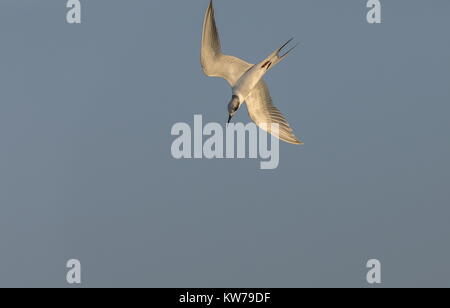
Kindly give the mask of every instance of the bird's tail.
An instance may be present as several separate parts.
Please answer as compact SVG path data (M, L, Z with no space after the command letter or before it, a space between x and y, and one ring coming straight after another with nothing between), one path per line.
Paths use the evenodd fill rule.
M297 44L284 53L282 53L283 49L285 49L288 44L292 42L293 38L287 42L275 51L263 61L261 63L261 68L266 68L264 69L268 70L273 67L286 58L291 51L296 48L299 44Z

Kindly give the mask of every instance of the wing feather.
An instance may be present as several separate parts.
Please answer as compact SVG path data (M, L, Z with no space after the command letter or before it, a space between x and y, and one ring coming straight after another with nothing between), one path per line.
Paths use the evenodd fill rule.
M214 8L211 0L206 12L203 26L203 30L201 52L201 64L204 72L207 76L224 78L232 86L234 86L241 76L254 65L235 57L222 54L220 39L215 20Z
M250 118L262 129L282 140L289 143L296 144L304 144L299 140L298 140L294 134L292 129L277 107L274 106L272 100L269 90L264 80L261 80L253 90L247 99L246 104ZM274 123L279 125L278 131L272 131L270 124Z

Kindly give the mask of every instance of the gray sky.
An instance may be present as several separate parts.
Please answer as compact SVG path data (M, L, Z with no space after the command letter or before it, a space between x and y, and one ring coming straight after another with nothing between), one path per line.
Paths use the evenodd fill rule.
M366 1L322 1L215 0L216 15L224 51L257 63L293 35L302 45L266 77L274 100L306 146L300 147L282 143L279 169L263 172L255 160L174 160L170 153L172 125L179 121L192 123L194 114L202 114L205 122L225 122L230 90L225 81L204 77L199 64L199 48L203 15L209 1L83 0L82 25L67 25L65 0L1 0L0 13L0 286L65 286L66 260L77 257L83 263L83 286L96 287L330 287L367 286L365 264L369 258L381 259L384 287L449 286L450 182L450 86L449 0L422 1L416 0L382 1L383 25L368 25L365 19ZM250 121L244 107L234 120L246 122Z

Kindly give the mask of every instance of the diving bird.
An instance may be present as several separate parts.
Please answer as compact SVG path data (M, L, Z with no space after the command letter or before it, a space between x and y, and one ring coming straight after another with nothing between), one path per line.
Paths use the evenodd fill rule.
M290 126L281 113L273 104L269 90L263 78L268 71L284 59L296 46L281 54L292 39L276 50L269 56L258 64L254 65L236 57L223 54L221 50L221 44L215 20L215 14L212 0L211 0L208 7L204 18L201 51L201 64L204 72L207 76L224 78L232 88L232 98L228 106L228 123L242 105L246 103L247 108L250 118L262 129L284 141L293 144L304 144L294 135ZM278 129L272 129L272 124L278 124Z

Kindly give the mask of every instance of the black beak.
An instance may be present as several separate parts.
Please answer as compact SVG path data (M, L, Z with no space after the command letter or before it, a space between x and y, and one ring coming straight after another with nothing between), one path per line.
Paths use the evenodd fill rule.
M229 114L228 122L227 123L229 124L232 118L231 114L230 116Z

